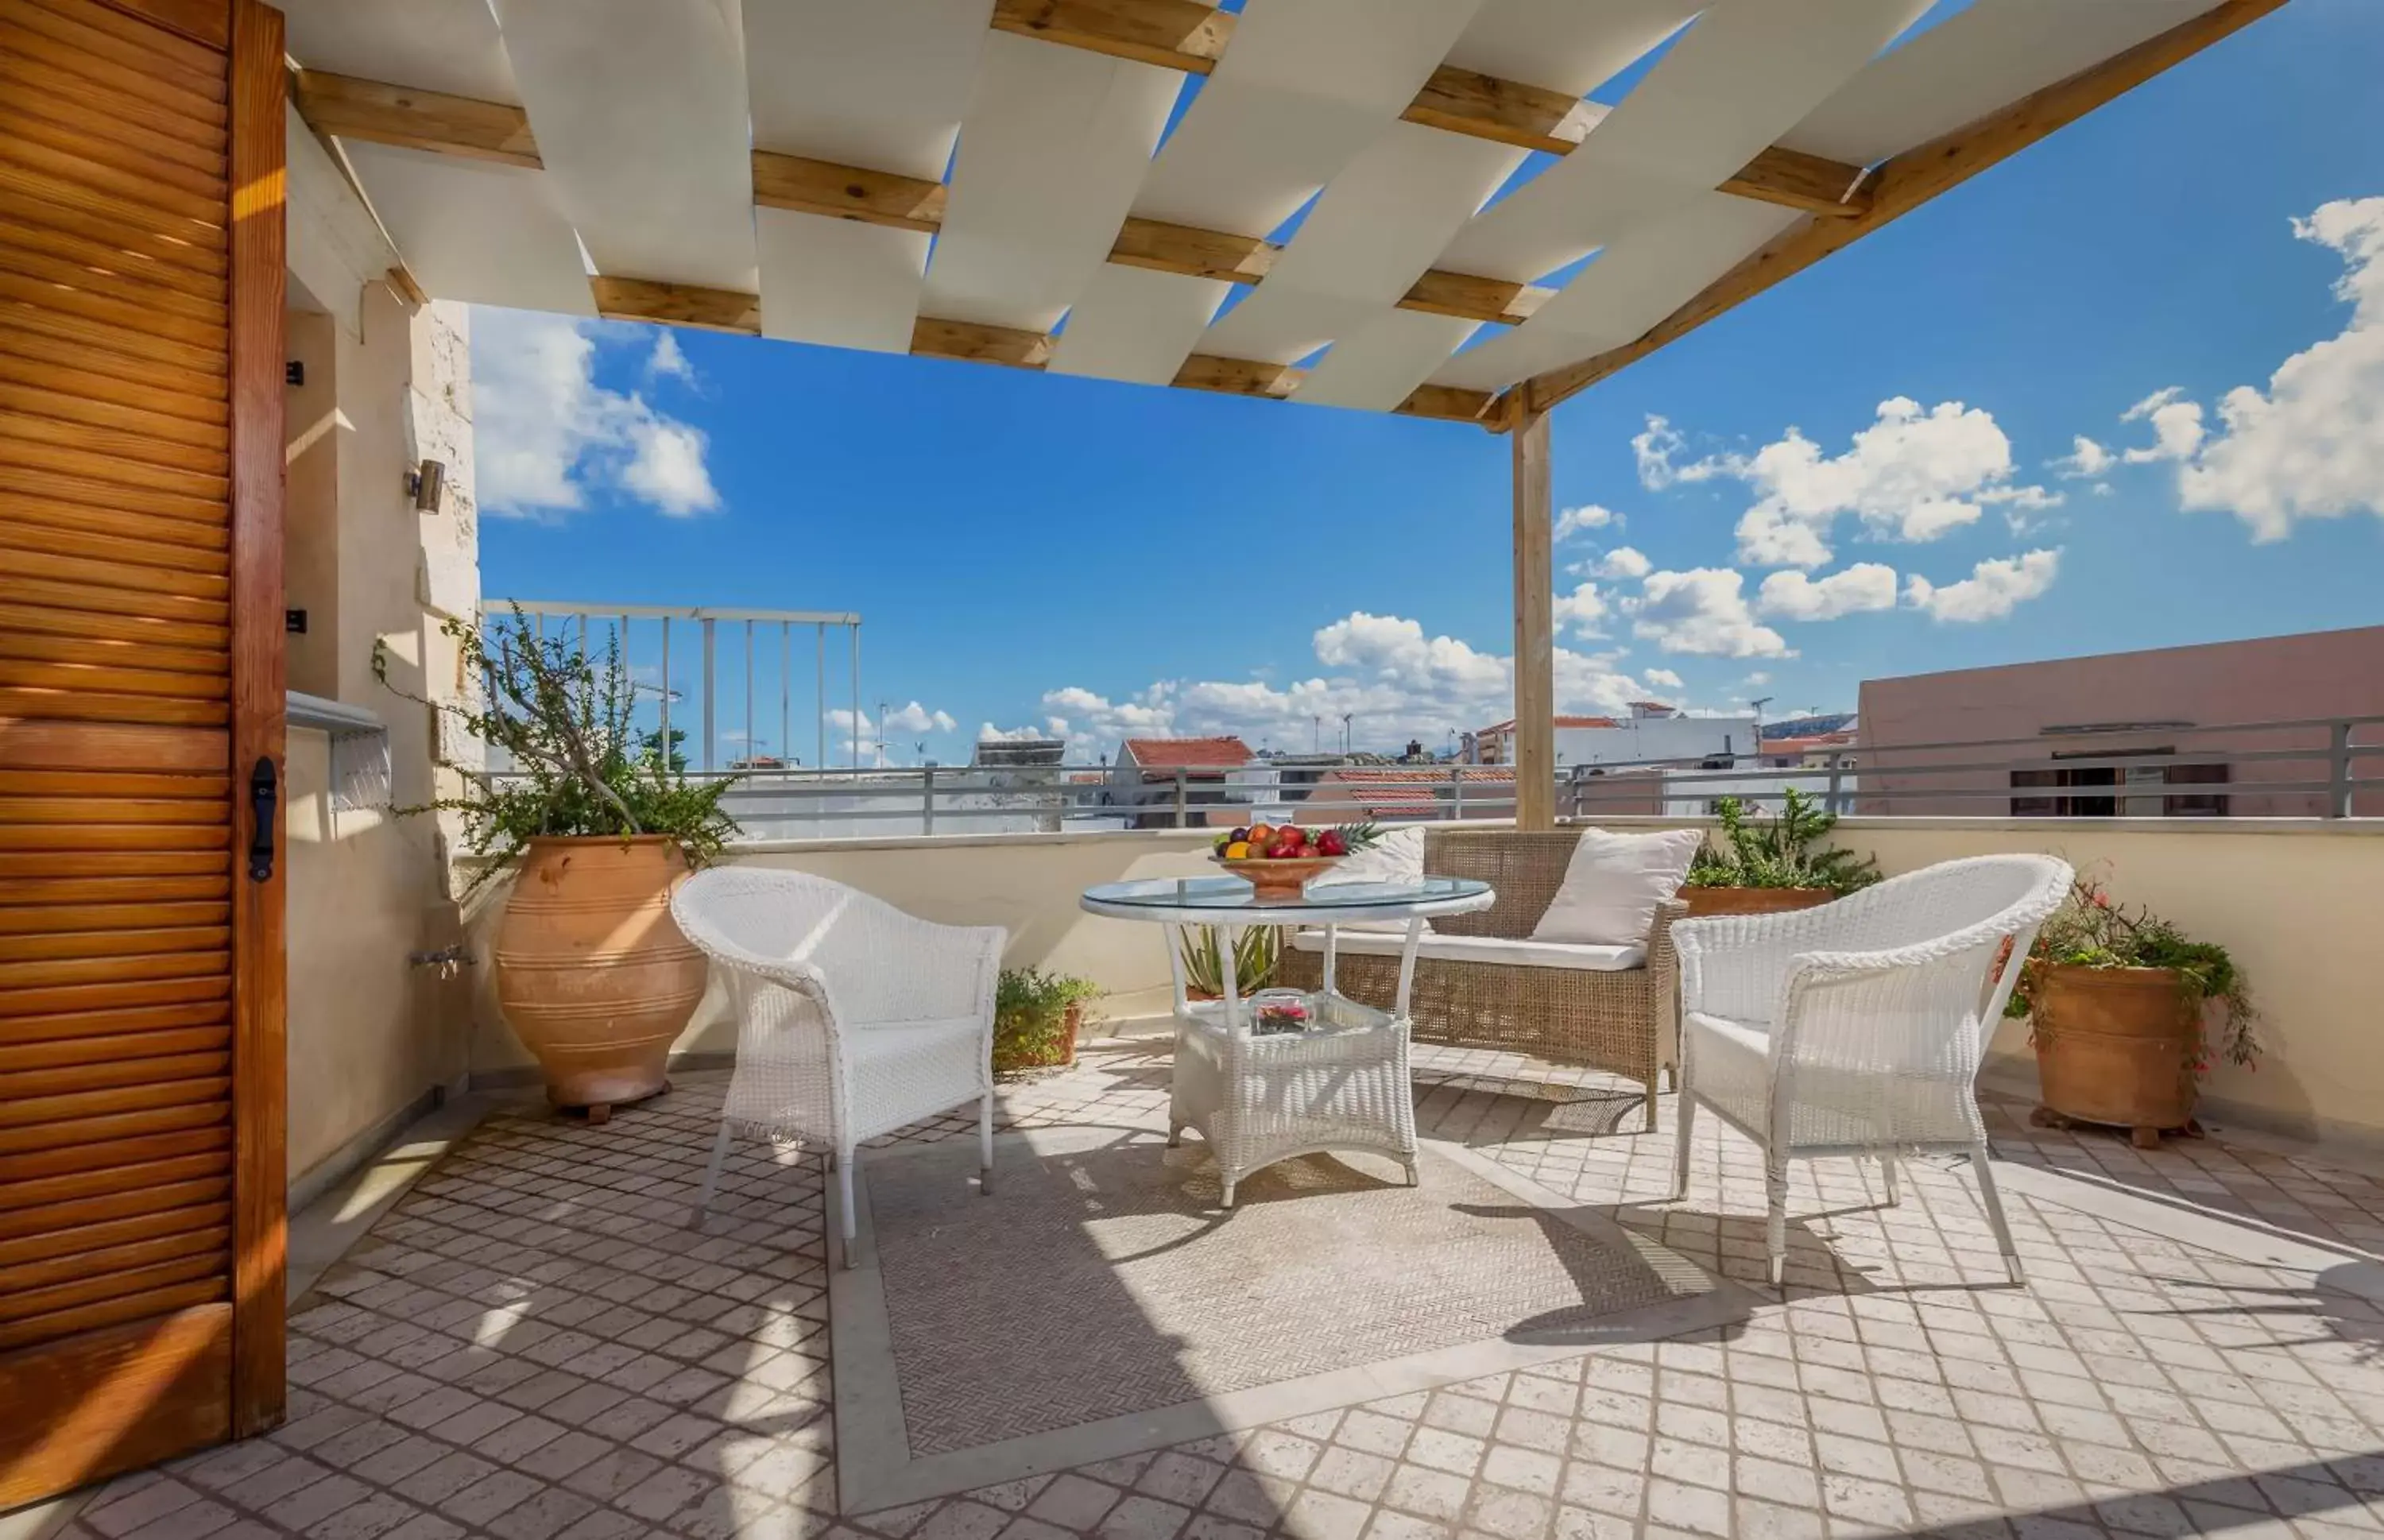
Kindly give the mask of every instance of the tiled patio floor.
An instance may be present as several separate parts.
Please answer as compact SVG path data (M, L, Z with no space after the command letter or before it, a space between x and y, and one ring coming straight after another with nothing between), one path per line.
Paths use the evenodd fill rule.
M1601 1095L1595 1079L1495 1056L1421 1050L1422 1122L1759 1290L1769 1302L1744 1326L1623 1347L883 1513L837 1515L820 1167L814 1159L741 1145L722 1209L702 1238L678 1226L707 1148L721 1077L703 1075L597 1130L531 1110L502 1112L402 1201L294 1312L292 1420L272 1435L112 1484L66 1532L68 1535L372 1537L862 1534L884 1540L1257 1540L1272 1532L1310 1540L1571 1540L1621 1534L2363 1535L2384 1534L2383 1269L2348 1253L2384 1246L2384 1187L2360 1175L2210 1140L2138 1153L2121 1139L2033 1131L2007 1103L1994 1107L2001 1156L2094 1178L2005 1192L2030 1284L2009 1289L1968 1179L1942 1162L1909 1162L1903 1204L1880 1210L1877 1169L1844 1161L1795 1168L1788 1287L1763 1289L1760 1162L1742 1140L1700 1134L1689 1201L1670 1206L1670 1126L1638 1134L1636 1099ZM1165 1043L1130 1037L1095 1046L1076 1071L1008 1091L1011 1123L1164 1125ZM2294 1265L2247 1261L2270 1236L2303 1237ZM2180 1209L2188 1202L2250 1222L2222 1232ZM958 1118L900 1136L929 1139L974 1131Z

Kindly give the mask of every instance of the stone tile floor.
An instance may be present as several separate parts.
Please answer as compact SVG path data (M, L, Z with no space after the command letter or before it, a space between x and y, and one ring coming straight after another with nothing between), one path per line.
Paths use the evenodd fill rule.
M1652 1234L1769 1301L1739 1327L1602 1348L1539 1368L1362 1405L884 1513L837 1515L820 1162L795 1152L740 1145L712 1226L700 1237L679 1226L706 1151L722 1077L706 1074L597 1130L528 1108L502 1112L411 1192L293 1313L291 1421L270 1435L109 1484L64 1531L72 1540L303 1534L332 1540L825 1534L836 1540L1582 1540L1608 1535L2365 1535L2384 1534L2384 1311L2308 1270L2254 1264L2170 1237L2154 1206L2133 1225L2018 1192L2005 1195L2030 1282L2008 1288L1968 1178L1944 1162L1909 1161L1902 1204L1881 1208L1877 1168L1845 1160L1795 1167L1787 1285L1765 1286L1759 1157L1735 1136L1700 1133L1689 1200L1669 1204L1671 1098L1657 1132L1640 1133L1637 1099L1587 1076L1496 1054L1419 1049L1421 1123ZM1998 1154L2340 1248L2384 1249L2384 1184L2310 1161L2211 1139L2139 1153L2119 1138L2030 1129L2021 1106L1993 1105ZM1092 1046L1076 1070L1005 1090L1008 1123L1164 1125L1165 1040L1128 1037ZM925 1140L974 1132L958 1117L895 1136Z

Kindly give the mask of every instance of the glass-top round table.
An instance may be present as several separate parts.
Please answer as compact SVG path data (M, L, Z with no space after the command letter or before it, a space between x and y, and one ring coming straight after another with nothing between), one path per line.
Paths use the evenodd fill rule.
M1095 915L1161 925L1171 967L1177 1040L1173 1062L1169 1143L1192 1127L1215 1149L1224 1206L1231 1209L1236 1182L1277 1161L1328 1150L1362 1150L1389 1155L1405 1165L1411 1185L1418 1173L1409 1055L1409 1000L1416 954L1428 918L1488 909L1496 897L1485 882L1448 877L1312 884L1301 894L1260 894L1241 877L1221 876L1107 883L1084 890L1080 907ZM1310 943L1323 954L1318 990L1263 989L1243 998L1235 963L1240 933L1260 925L1322 933ZM1350 998L1337 989L1338 930L1355 923L1372 932L1401 931L1396 987L1384 1001L1376 978L1373 1003ZM1202 930L1215 948L1222 999L1196 1001L1186 991L1186 933ZM1369 934L1370 952L1388 937Z
M1098 885L1084 891L1081 902L1087 912L1111 917L1169 924L1312 925L1411 919L1471 912L1489 907L1496 898L1488 884L1471 879L1434 876L1409 880L1317 882L1297 896L1261 895L1243 878L1222 876L1182 879L1149 879Z

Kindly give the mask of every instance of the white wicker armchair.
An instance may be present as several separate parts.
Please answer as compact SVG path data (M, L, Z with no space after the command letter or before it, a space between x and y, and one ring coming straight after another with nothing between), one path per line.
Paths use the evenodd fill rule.
M1898 1152L1955 1151L1970 1156L1987 1216L2015 1284L2022 1273L1990 1168L1974 1085L1982 1053L2038 928L2067 893L2072 868L2052 857L2010 854L1954 861L1896 877L1819 908L1777 914L1691 919L1672 925L1682 986L1682 1073L1674 1199L1686 1197L1695 1112L1701 1104L1765 1149L1771 1281L1781 1282L1785 1256L1786 1162L1791 1159L1869 1154L1882 1159L1889 1204L1896 1200L1894 1160Z
M853 1174L860 1142L975 1100L978 1103L983 1190L991 1190L993 1096L990 1060L996 985L1006 933L999 927L957 927L929 923L842 885L805 873L721 867L693 876L674 895L671 910L685 936L721 965L740 1024L737 1057L719 1132L691 1223L701 1225L734 1133L827 1143L838 1177L846 1266L854 1265Z

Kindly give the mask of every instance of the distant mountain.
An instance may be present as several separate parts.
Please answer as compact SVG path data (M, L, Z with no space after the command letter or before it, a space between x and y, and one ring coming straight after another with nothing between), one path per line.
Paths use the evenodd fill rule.
M1764 724L1760 730L1763 739L1794 739L1819 736L1843 731L1855 722L1856 714L1849 712L1805 716Z

